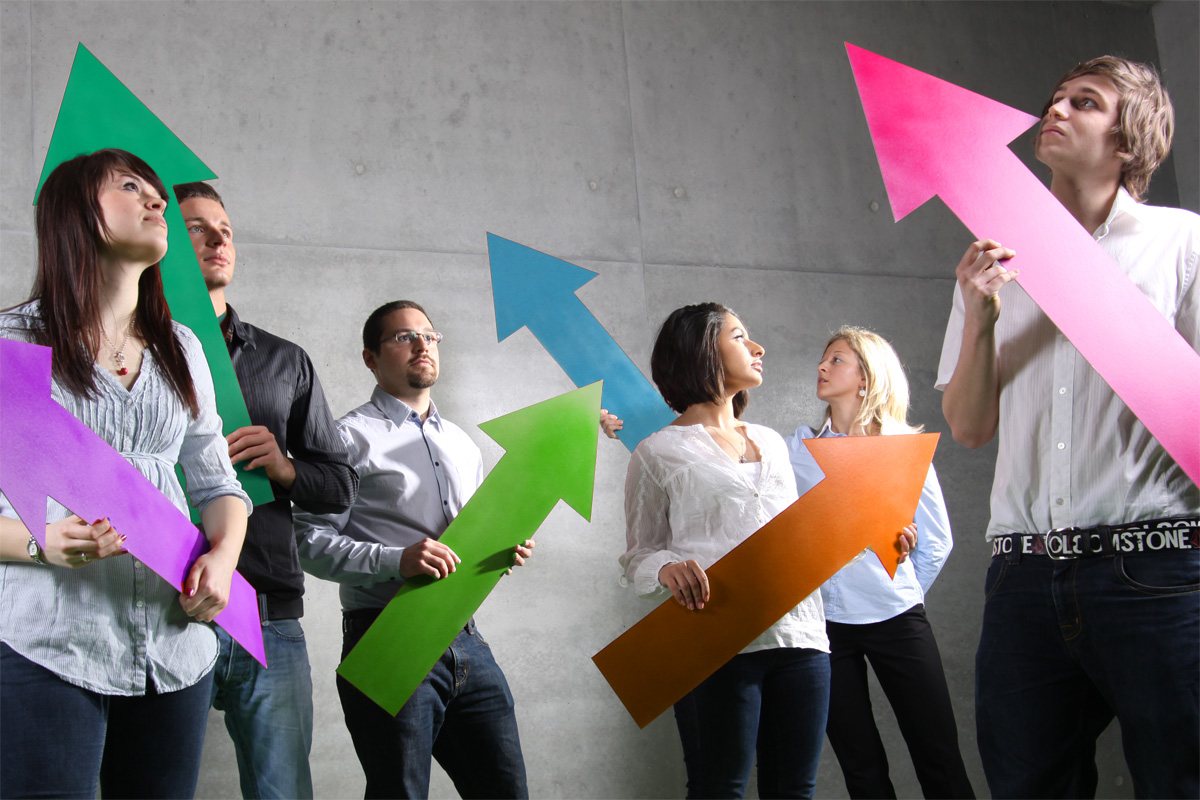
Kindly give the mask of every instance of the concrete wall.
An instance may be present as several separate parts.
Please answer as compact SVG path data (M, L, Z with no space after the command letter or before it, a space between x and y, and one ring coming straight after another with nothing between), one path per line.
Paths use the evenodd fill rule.
M502 453L474 425L573 388L528 331L496 344L484 232L497 233L601 273L579 295L644 370L655 325L681 303L718 298L739 311L767 350L767 376L746 416L782 431L820 419L812 372L829 330L843 323L867 324L891 339L906 362L914 388L914 419L946 433L933 381L957 260L972 237L937 200L894 224L842 44L852 42L1035 114L1056 77L1080 59L1111 51L1163 63L1190 131L1188 169L1167 165L1152 185L1152 202L1196 206L1196 9L1103 3L174 3L0 3L0 305L14 305L29 291L34 252L31 200L77 42L82 41L221 177L241 256L230 298L245 318L300 343L312 354L337 415L364 401L373 385L355 344L365 315L383 300L405 297L423 302L446 337L437 401L445 416L465 426L493 465ZM541 797L666 797L684 794L681 752L670 714L639 732L588 658L650 609L618 585L617 555L623 550L622 488L627 452L615 443L601 441L592 524L560 506L541 528L535 562L501 584L477 616L515 690L532 794ZM968 452L945 436L936 459L960 544L928 599L958 715L961 742L977 792L986 793L974 739L973 662L988 554L982 539L995 449ZM333 673L340 647L338 602L333 585L310 579L306 623L316 683L317 731L312 760L319 797L358 797L364 784L338 706ZM236 797L237 779L229 739L213 714L199 795ZM900 796L920 793L887 703L876 697ZM1101 796L1132 796L1114 727L1101 744ZM820 772L819 795L845 796L836 761L827 749ZM454 796L449 780L438 773L432 794Z

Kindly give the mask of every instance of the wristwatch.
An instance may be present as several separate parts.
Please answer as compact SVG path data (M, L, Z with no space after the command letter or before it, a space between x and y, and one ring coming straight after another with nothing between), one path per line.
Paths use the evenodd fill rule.
M30 535L27 545L27 551L32 561L38 564L44 565L47 563L43 557L43 553L37 541L33 535Z

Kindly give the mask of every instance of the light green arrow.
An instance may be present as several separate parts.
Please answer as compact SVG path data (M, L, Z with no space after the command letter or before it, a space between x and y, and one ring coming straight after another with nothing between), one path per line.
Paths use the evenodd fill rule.
M119 148L135 154L152 167L170 191L172 185L217 177L212 171L81 43L76 53L35 196L35 201L47 177L58 165L78 155L106 148ZM216 391L217 406L227 434L251 422L185 226L177 203L171 203L165 213L168 224L168 252L160 264L165 293L173 318L193 331L202 343ZM245 471L237 470L242 484L255 504L271 502L275 497L263 470Z
M589 521L593 494L602 384L598 382L479 425L507 451L440 539L462 559L455 572L442 579L424 577L408 579L336 671L392 715L396 715L512 563L512 549L532 535L560 498Z

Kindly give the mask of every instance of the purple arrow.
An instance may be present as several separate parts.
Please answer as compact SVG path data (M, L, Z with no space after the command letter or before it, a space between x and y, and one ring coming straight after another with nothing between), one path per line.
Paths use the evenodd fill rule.
M153 484L98 435L51 398L51 349L0 337L0 485L22 521L44 547L46 496L53 498L86 520L107 516L115 528L128 537L124 548L174 587L181 586L195 560L210 548L205 537ZM235 570L228 605L214 620L265 667L266 662L255 589ZM63 470L56 459L60 453L71 452L77 464L89 464L90 470Z

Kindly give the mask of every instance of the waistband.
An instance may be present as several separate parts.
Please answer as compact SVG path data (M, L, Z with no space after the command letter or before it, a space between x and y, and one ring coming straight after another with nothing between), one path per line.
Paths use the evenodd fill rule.
M1043 533L1016 533L997 536L992 541L992 556L1047 556L1056 560L1123 555L1135 555L1140 553L1200 550L1200 518L1188 517L1171 517L1117 525L1058 529Z
M265 628L271 620L286 619L300 619L303 615L303 599L299 597L286 599L274 597L258 592L257 597L260 622Z

